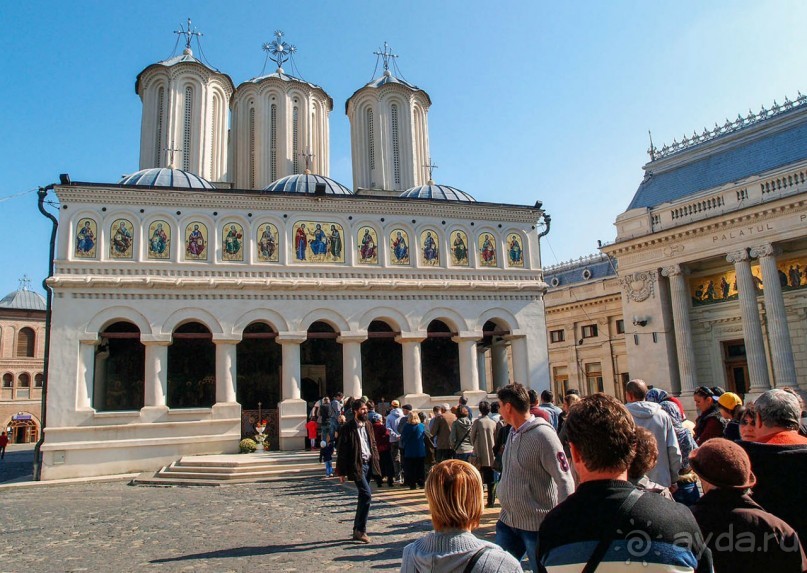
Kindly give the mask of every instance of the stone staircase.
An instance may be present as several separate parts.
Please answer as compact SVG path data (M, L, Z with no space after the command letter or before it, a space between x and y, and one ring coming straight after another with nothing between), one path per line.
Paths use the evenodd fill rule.
M318 462L319 451L292 451L290 452L266 452L247 454L185 456L156 472L148 472L141 474L130 483L133 485L151 485L216 486L247 483L255 483L324 476L324 464Z

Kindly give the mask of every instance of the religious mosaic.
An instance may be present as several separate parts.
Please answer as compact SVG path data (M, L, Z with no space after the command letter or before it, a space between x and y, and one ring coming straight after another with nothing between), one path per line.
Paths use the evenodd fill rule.
M170 255L171 227L166 221L162 220L152 221L149 227L148 250L148 259L168 259Z
M390 239L391 263L395 265L409 265L410 261L409 246L408 247L409 240L407 232L401 229L395 229L390 234Z
M731 269L722 273L689 279L690 288L693 305L702 305L738 299L737 283L735 271ZM807 288L807 256L777 259L777 268L779 281L783 292ZM757 294L761 293L764 288L761 271L759 264L752 264L751 269Z
M110 228L110 258L133 259L133 235L134 229L133 225L129 220L123 219L118 219L113 222Z
M435 230L426 230L421 232L420 238L421 246L422 264L436 266L440 264L439 259L439 247L437 241L439 236Z
M223 224L222 235L222 259L225 261L244 261L243 234L243 227L239 224L235 222L232 222Z
M185 231L185 254L186 260L207 261L208 231L206 225L197 221L187 225Z
M97 250L97 224L93 219L83 218L78 221L75 239L76 243L75 252L75 256L81 258L95 258Z
M508 235L507 240L507 245L508 255L507 259L509 267L523 268L524 266L522 238L516 233Z
M378 243L376 230L371 227L362 227L359 231L357 236L358 242L357 242L359 254L358 262L364 264L378 264Z
M457 266L469 266L468 247L468 241L467 234L462 231L453 231L450 236L450 252L452 265Z
M257 244L258 250L257 255L257 259L262 262L279 262L279 249L278 251L279 235L276 226L270 223L266 223L258 226L257 237Z
M330 222L299 221L294 224L294 238L293 251L295 260L299 262L330 263L343 263L345 259L344 254L343 229L341 225Z
M480 266L497 267L497 259L495 237L489 233L482 233L478 238L478 246L480 257Z

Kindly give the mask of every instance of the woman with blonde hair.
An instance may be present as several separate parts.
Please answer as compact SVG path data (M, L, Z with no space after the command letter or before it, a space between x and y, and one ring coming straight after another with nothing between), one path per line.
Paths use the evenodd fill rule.
M408 485L413 491L418 486L423 487L425 478L425 465L426 449L424 440L425 426L421 421L417 413L413 411L408 414L407 422L403 426L400 436L400 446L403 451L404 485Z
M469 463L454 458L442 462L433 467L426 481L425 489L434 531L405 547L400 572L405 573L500 573L523 572L519 562L511 555L492 543L478 539L472 532L479 525L483 509L483 485L479 471Z

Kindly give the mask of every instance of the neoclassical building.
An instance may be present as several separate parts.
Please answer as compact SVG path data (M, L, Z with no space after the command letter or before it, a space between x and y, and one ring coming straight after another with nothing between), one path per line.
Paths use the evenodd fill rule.
M189 453L236 452L246 414L268 418L273 447L300 449L310 404L324 394L403 399L421 409L465 395L473 404L504 383L521 381L540 389L549 385L540 248L542 207L476 202L471 195L425 178L428 154L426 113L430 103L427 93L386 74L353 95L347 106L351 124L372 109L373 129L352 130L354 157L375 157L377 174L354 180L373 189L350 189L327 177L329 96L320 88L279 71L240 85L230 98L224 74L202 71L187 47L184 61L169 60L140 73L138 94L150 94L149 73L160 77L167 101L180 101L187 84L169 79L195 67L197 80L217 83L207 92L231 102L230 172L204 171L209 160L222 150L194 137L193 125L203 125L216 106L150 106L153 96L144 97L143 145L170 143L153 131L156 110L164 109L166 125L177 125L189 114L191 157L204 157L203 165L172 166L182 152L172 148L165 160L112 184L74 182L53 186L60 205L55 270L48 282L54 294L45 440L42 479L156 469ZM386 133L397 113L399 132ZM161 158L152 148L140 156ZM193 95L205 89L189 84Z
M616 219L617 238L601 250L618 263L624 317L636 326L626 345L629 374L688 397L698 385L720 386L751 397L773 386L798 386L807 390L807 149L807 96L802 96L762 110L662 148L650 150L651 161L644 166L644 178L627 210Z

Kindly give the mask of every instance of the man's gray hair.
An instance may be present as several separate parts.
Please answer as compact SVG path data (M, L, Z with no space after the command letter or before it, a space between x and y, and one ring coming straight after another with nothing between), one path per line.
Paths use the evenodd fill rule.
M798 398L794 395L779 389L774 389L764 392L754 403L754 410L759 416L763 424L768 427L774 427L790 429L798 429L801 415L801 409Z

